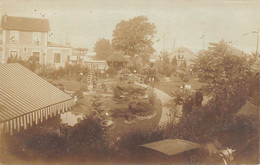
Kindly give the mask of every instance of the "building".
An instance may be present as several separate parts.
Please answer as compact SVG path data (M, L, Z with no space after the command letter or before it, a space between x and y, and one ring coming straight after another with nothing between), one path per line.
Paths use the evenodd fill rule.
M185 61L186 61L187 66L189 66L189 65L194 63L194 59L198 58L197 57L197 54L192 51L189 49L185 47L180 47L169 56L170 61L172 61L175 55L177 62L177 63L179 67L181 63Z
M88 49L86 48L73 48L72 50L72 54L69 59L69 62L72 63L82 63L87 55L88 51Z
M14 58L18 58L23 60L27 60L33 56L41 64L50 64L56 66L54 67L64 66L68 58L72 54L72 50L71 46L59 44L48 42L48 33L50 29L49 19L34 18L18 17L9 16L5 14L2 16L1 23L0 38L1 36L0 43L0 62L5 64L10 57Z

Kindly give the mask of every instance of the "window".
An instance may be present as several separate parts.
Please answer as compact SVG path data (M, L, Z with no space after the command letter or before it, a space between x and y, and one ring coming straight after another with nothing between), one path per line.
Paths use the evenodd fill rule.
M33 43L37 45L39 45L41 41L41 32L33 32Z
M61 59L61 53L54 53L54 63L60 63Z
M19 31L10 31L10 43L18 43L19 39Z
M13 58L18 58L18 51L10 51L9 54L10 57Z

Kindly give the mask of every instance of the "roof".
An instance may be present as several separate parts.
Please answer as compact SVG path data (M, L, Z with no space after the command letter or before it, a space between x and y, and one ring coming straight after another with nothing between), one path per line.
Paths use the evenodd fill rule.
M178 54L180 52L186 52L194 56L196 56L198 55L191 50L187 48L182 46L183 47L179 47L175 52L174 50L173 54Z
M184 140L178 139L168 139L160 141L159 141L146 144L140 146L144 147L160 152L165 154L169 156L171 156L187 151L198 148L202 147L199 144L192 142Z
M180 47L169 56L170 62L174 57L175 56L176 56L178 61L179 59L178 55L181 53L183 56L184 54L184 58L180 60L183 60L184 59L189 61L196 58L197 56L198 55L191 50L187 48L182 46L183 47Z
M0 64L0 108L1 106L0 113L0 123L6 121L7 121L20 116L55 104L64 102L72 99L71 97L51 84L40 77L26 68L19 64Z
M1 24L1 28L7 30L13 30L30 31L42 32L46 32L50 31L49 21L48 19L36 18L17 17L10 16L4 15L3 15L2 17Z
M67 48L73 48L69 45L66 45L58 43L50 42L48 42L47 45L49 47L54 47Z
M73 48L73 50L80 51L88 51L88 49L86 48Z

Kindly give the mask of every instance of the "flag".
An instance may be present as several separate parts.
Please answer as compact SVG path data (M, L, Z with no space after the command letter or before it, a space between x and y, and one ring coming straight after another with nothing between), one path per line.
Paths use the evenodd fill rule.
M199 38L201 39L205 37L205 34L204 34Z

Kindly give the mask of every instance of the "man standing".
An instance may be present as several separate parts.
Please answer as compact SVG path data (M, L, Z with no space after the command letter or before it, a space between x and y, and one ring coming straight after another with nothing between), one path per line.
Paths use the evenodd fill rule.
M197 107L201 107L202 105L203 98L203 94L201 90L202 89L196 89L195 97L196 105Z

